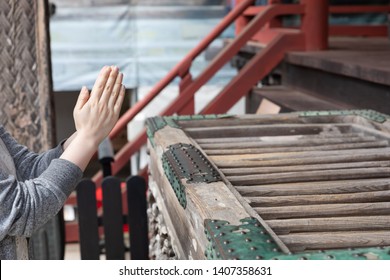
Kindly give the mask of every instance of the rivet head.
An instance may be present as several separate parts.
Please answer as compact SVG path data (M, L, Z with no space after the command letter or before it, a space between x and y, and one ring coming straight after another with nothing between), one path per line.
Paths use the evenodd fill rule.
M249 248L251 249L249 250L253 251L257 250L257 248L253 246Z
M263 259L263 257L259 255L255 257L257 258L255 259L259 260Z
M226 234L222 232L218 234L220 235L218 236L224 236Z
M228 243L229 245L230 241L226 240L222 242L224 243L223 244L227 245Z
M300 260L307 260L307 257L301 257Z
M249 238L246 238L245 240L246 242L250 242L253 241Z
M215 226L215 229L220 229L220 226L216 225L218 226Z
M327 255L327 258L330 259L334 259L334 256L332 255Z
M234 252L234 249L230 248L231 249L228 249L229 254L230 253Z

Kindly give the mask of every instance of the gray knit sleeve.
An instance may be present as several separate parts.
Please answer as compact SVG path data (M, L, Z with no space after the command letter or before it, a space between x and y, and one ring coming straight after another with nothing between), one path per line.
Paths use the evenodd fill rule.
M18 144L16 140L0 125L0 136L7 148L10 154L13 159L19 180L26 180L34 178L40 176L43 171L46 170L52 160L60 157L63 152L62 145L58 145L56 148L52 149L40 154L35 153L28 150L28 148L22 145Z
M82 172L80 168L74 164L64 159L54 159L43 173L37 178L20 182L14 176L0 173L0 241L7 235L16 236L30 236L38 228L44 224L59 211L74 188L82 176Z

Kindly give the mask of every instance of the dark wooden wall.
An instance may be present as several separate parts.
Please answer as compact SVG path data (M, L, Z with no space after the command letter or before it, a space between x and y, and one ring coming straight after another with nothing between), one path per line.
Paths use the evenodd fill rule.
M55 133L52 91L50 54L48 26L48 7L47 0L0 0L0 107L0 121L12 134L18 141L36 152L48 149L54 145Z

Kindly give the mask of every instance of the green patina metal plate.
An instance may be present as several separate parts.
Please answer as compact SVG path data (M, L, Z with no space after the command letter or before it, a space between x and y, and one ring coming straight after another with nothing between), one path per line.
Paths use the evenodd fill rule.
M169 181L179 201L183 208L186 208L186 199L185 188L181 182L182 179L186 179L188 183L194 184L199 183L207 183L216 182L221 180L219 173L214 168L206 157L195 147L193 145L180 143L169 146L167 151L162 154L162 161L165 174Z
M329 116L341 116L354 115L363 117L372 121L374 121L380 123L384 123L388 118L389 120L390 116L385 114L383 114L373 110L368 109L366 110L340 110L320 111L316 111L298 112L301 117L308 117Z
M292 254L286 254L282 253L272 238L255 218L248 218L241 220L242 224L238 225L230 225L228 222L220 220L212 220L208 219L204 221L205 229L205 233L209 243L205 253L206 259L226 259L249 260L263 259L272 260L364 260L371 259L386 260L390 260L390 247L363 248L334 250L314 251Z

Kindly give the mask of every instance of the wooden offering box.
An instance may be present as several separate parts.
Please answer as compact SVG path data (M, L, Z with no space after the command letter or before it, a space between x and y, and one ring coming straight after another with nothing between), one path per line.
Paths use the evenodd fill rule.
M150 166L149 190L153 195L164 219L172 247L178 259L390 259L390 121L387 116L368 110L351 110L347 111L301 112L275 115L254 115L232 116L227 115L160 117L148 119L147 130L149 138Z

